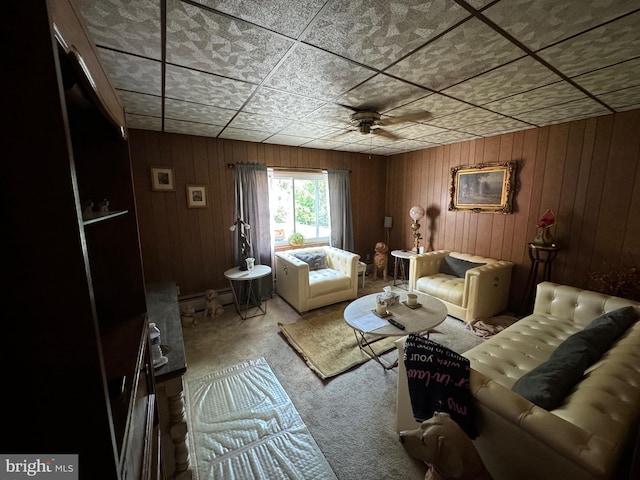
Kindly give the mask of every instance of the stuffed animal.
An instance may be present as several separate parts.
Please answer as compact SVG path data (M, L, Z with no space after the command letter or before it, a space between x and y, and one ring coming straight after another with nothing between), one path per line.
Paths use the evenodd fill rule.
M181 321L183 327L189 327L197 325L197 321L195 318L195 309L191 306L186 306L181 312Z
M206 291L205 317L218 317L224 313L224 309L221 303L218 299L218 295L216 291L212 289Z
M375 279L380 275L384 281L387 281L388 251L387 245L383 242L377 242L375 248L373 271L373 279Z
M424 421L418 429L400 432L400 440L407 451L412 457L419 459L428 464L429 468L425 475L425 480L447 480L451 479L462 480L466 479L483 480L492 480L491 476L485 467L471 440L457 423L452 419L448 413L437 412L429 419Z

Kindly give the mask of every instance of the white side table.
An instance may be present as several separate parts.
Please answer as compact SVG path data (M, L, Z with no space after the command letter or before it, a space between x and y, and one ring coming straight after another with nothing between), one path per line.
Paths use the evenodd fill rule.
M390 253L394 258L394 278L393 285L404 285L408 284L408 265L405 269L405 260L408 264L408 261L411 257L416 255L418 253L412 251L404 250L394 250ZM397 284L398 274L398 267L400 267L401 273L401 281Z
M267 276L271 274L271 267L264 265L255 265L254 270L242 270L238 267L230 269L224 272L225 277L229 280L234 301L238 315L244 320L266 314L266 303L262 301L260 284L258 287L258 294L254 291L253 284L253 280L259 279ZM246 301L245 305L241 306L239 301L238 294L235 287L234 282L245 282L247 290L246 297ZM256 308L255 314L248 316L248 313L253 301Z

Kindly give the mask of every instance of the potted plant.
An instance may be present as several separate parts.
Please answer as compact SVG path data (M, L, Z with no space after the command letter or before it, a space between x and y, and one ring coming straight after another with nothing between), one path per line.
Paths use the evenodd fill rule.
M291 246L301 246L304 244L305 240L304 236L301 233L295 232L289 236L288 241Z

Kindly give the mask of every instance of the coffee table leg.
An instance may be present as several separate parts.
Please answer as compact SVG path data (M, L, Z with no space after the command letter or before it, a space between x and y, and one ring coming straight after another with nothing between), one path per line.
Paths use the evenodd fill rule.
M381 340L387 337L381 337L370 341L366 339L364 332L359 331L354 328L354 334L356 338L358 345L361 351L374 360L380 364L385 370L389 370L394 368L398 366L399 359L396 359L395 362L390 364L384 361L374 350L371 345L376 342Z

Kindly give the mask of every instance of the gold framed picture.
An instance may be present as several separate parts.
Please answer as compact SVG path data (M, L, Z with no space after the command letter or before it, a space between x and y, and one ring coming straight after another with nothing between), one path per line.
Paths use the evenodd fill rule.
M151 167L152 191L175 191L174 176L174 169L171 167Z
M451 168L451 179L449 211L464 211L482 213L490 212L507 214L513 212L513 197L515 185L516 161L495 163L460 166Z
M206 186L202 185L187 185L187 204L188 208L203 208L207 207L207 203Z

